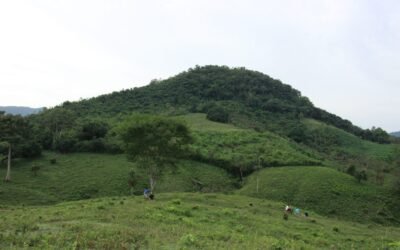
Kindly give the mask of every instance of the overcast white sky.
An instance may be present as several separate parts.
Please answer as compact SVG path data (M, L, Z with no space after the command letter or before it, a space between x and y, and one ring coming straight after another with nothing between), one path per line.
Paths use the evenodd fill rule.
M364 128L379 126L389 131L400 130L400 14L400 1L394 0L281 0L277 1L255 0L149 0L135 1L67 0L63 1L51 0L22 1L18 0L1 0L0 5L0 106L13 105L37 107L57 105L67 100L77 100L132 87L145 85L153 78L166 78L196 65L216 64L234 67L241 66L260 71L291 85L299 90L317 106L343 117Z

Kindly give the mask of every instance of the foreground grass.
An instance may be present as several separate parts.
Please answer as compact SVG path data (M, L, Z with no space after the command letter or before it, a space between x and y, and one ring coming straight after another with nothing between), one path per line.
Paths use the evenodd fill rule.
M311 212L309 218L298 216L290 216L288 220L283 220L282 203L235 195L184 193L158 193L155 201L147 201L140 197L119 197L70 202L46 207L0 207L0 249L7 249L32 247L36 249L191 249L395 249L400 246L400 228L395 228L353 223L325 218Z

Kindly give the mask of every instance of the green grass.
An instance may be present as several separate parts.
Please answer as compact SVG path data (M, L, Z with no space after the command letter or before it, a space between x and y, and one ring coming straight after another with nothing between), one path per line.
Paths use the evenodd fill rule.
M254 173L248 177L242 189L238 191L239 194L280 201L304 209L311 209L325 215L363 222L367 222L372 221L380 223L399 223L397 208L399 204L398 199L397 200L389 195L389 191L382 187L366 183L358 183L353 177L330 168L324 167L282 167L265 169ZM259 180L259 190L257 194L257 177Z
M191 147L192 151L203 159L207 159L215 164L222 162L226 165L241 165L245 168L251 168L258 164L259 160L262 165L267 166L296 165L311 165L320 164L321 160L315 152L277 135L271 132L257 132L251 129L242 129L229 124L220 123L207 120L205 114L189 114L182 116L178 116L179 119L185 120L191 129L194 139L194 143ZM231 166L223 166L228 168Z
M390 160L392 154L395 148L392 144L380 144L365 140L363 140L356 136L345 131L312 119L305 119L304 122L307 126L309 128L313 130L324 130L328 134L336 139L338 143L335 148L340 151L345 152L349 154L354 155L371 158L371 159L387 161Z
M50 204L63 201L85 199L93 197L127 195L131 192L127 184L129 170L136 169L140 176L135 192L141 193L144 187L148 186L147 177L134 163L128 161L125 155L114 155L81 153L71 154L56 154L46 152L43 157L33 160L19 160L14 162L12 169L12 183L0 182L0 204ZM179 161L174 168L167 168L157 182L155 191L172 192L186 192L195 191L199 189L193 182L193 180L201 182L203 186L202 192L224 192L233 190L233 178L222 169L209 165L191 161ZM35 177L31 171L32 165L39 165L41 168ZM0 176L5 176L5 168L0 168ZM53 165L49 162L53 158L57 159L57 163Z
M252 167L258 164L259 157L261 165L266 166L299 165L314 165L322 163L313 152L294 143L288 140L269 132L265 132L261 133L253 131L207 132L198 131L194 133L195 142L192 146L193 151L205 158L225 161L234 164L239 164L248 167Z
M192 130L197 131L211 131L224 132L241 131L245 131L246 129L239 128L234 126L235 125L230 124L215 122L211 121L206 118L206 114L200 113L192 113L185 115L181 116L177 116L178 119L181 119L185 121Z
M114 197L64 203L52 206L26 207L1 207L0 249L32 248L37 249L395 249L399 247L400 228L352 223L323 217L311 212L309 218L291 215L288 220L283 220L283 210L284 204L260 199L234 195L185 193L166 193L159 195L156 201L147 201L140 197Z

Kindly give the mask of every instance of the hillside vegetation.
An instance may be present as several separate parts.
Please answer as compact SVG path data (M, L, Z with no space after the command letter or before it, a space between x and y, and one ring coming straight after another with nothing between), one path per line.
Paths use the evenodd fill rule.
M63 154L45 153L43 157L35 160L22 160L16 163L12 173L13 181L9 183L0 182L0 204L7 205L24 205L52 204L64 201L86 199L94 197L101 197L131 194L128 184L128 178L130 170L135 170L140 176L134 192L139 194L143 193L143 188L148 187L147 178L135 164L127 160L125 155L89 154L85 153ZM220 168L201 163L190 161L179 161L174 168L170 168L164 171L156 187L156 191L163 192L188 192L192 191L215 192L225 192L233 190L234 181L230 175ZM36 177L32 171L32 166L41 166ZM0 175L5 176L5 170L0 168ZM56 159L56 164L51 164L51 159ZM203 184L200 188L198 183Z
M160 194L156 201L145 200L141 197L114 197L64 203L53 206L25 207L0 207L0 248L71 249L264 249L399 249L400 232L398 228L352 223L322 217L310 211L309 218L291 215L287 221L283 219L283 204L260 199L234 195L182 193Z
M312 209L318 213L334 217L339 217L362 222L372 221L380 223L398 223L399 214L397 208L400 204L399 199L391 195L385 188L367 183L358 183L353 177L330 168L322 167L281 167L279 168L269 168L254 173L246 179L244 187L236 193L238 194L281 201L287 204L305 209ZM257 193L257 178L259 189Z
M278 249L399 249L399 229L391 227L400 224L400 146L395 139L379 128L364 130L339 117L316 107L298 91L262 73L239 68L205 66L192 69L165 80L154 80L147 86L113 93L77 102L68 102L27 118L0 113L0 176L7 176L7 182L0 182L0 248L33 248L110 249L120 248L171 249L202 249L206 248L253 249L265 248ZM310 213L310 218L291 216L284 221L282 209L287 203ZM144 187L154 190L155 200L142 200Z
M72 111L79 116L88 117L114 117L115 115L128 114L135 112L172 114L179 114L191 112L198 112L205 113L217 120L234 124L239 126L274 131L284 135L291 135L293 131L298 130L298 121L303 117L315 119L342 129L363 138L381 142L387 142L390 135L380 130L363 130L350 122L316 107L305 97L301 95L300 91L294 89L290 86L272 78L262 73L241 68L229 68L225 66L210 66L196 67L164 80L153 80L149 85L139 88L130 89L76 102L65 102L62 107Z

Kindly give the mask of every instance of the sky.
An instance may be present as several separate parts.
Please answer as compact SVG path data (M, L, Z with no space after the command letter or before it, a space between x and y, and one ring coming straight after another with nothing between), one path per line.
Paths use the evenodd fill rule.
M362 128L381 127L390 132L400 130L400 33L400 1L394 0L244 0L133 0L127 1L105 0L1 0L0 5L0 106L11 106L52 107L67 100L72 101L88 98L115 91L147 85L152 79L165 79L197 65L226 65L232 67L244 67L262 72L297 89L317 106L351 121Z

